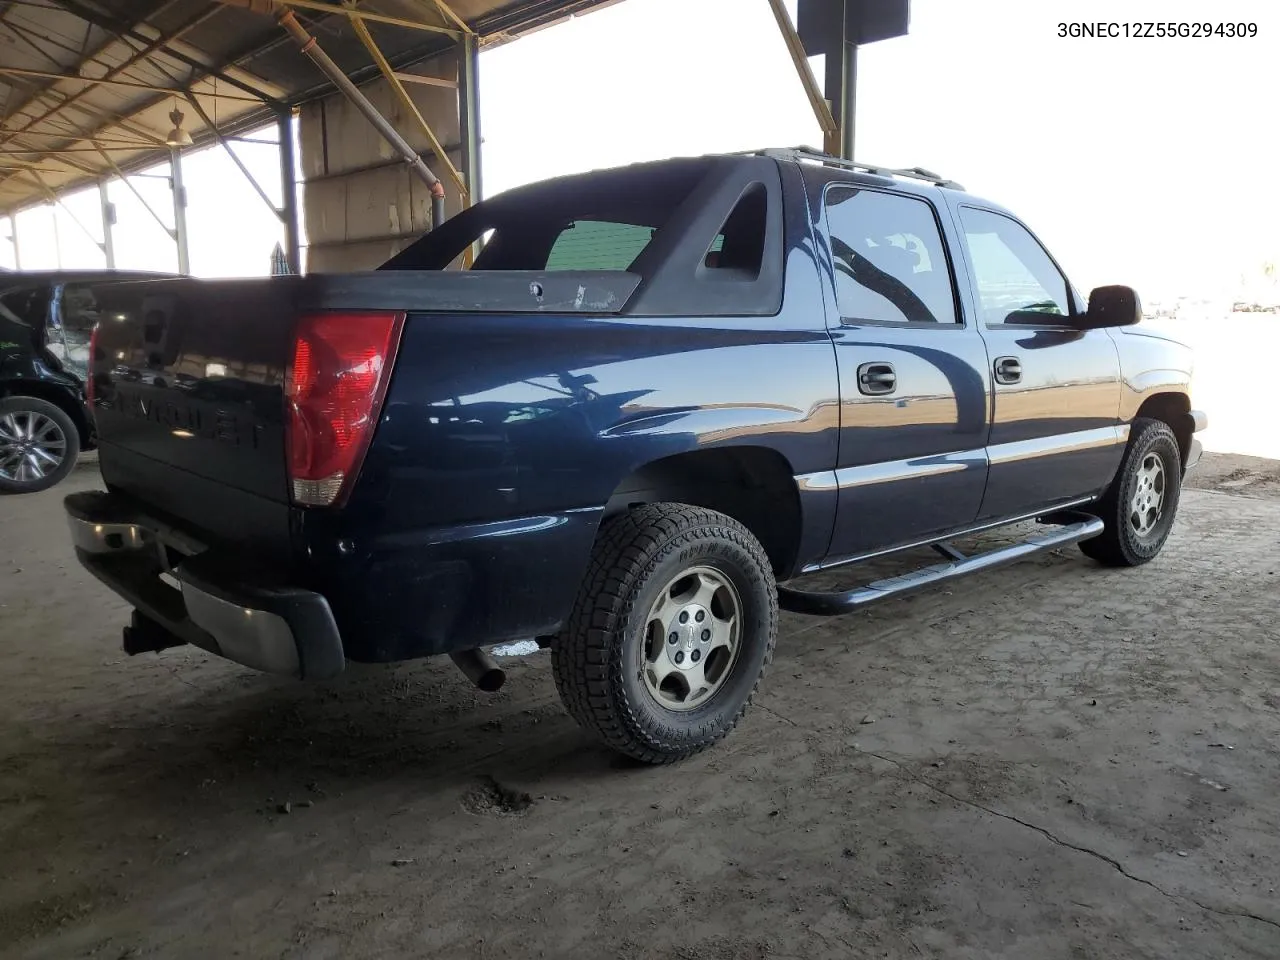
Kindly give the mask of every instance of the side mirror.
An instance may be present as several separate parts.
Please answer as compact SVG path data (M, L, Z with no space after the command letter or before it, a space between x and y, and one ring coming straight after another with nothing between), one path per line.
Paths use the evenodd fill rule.
M1139 323L1142 317L1142 308L1139 296L1133 288L1121 285L1097 287L1090 294L1087 312L1082 316L1077 317L1077 325L1084 329L1094 329L1129 326Z

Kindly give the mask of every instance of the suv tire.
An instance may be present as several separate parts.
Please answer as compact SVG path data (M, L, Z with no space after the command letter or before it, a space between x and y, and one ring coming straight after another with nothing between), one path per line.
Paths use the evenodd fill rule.
M0 400L0 493L31 493L47 489L62 481L75 466L80 450L79 432L70 417L59 407L45 400L27 396L11 396Z
M1127 448L1116 476L1095 511L1106 525L1103 534L1078 544L1083 553L1107 566L1139 566L1157 557L1170 534L1179 504L1182 473L1181 453L1174 432L1163 421L1137 418L1133 423Z
M712 510L678 503L643 505L606 519L601 526L584 581L567 623L553 645L553 669L561 700L577 722L617 751L647 763L667 763L686 758L724 738L742 718L773 655L778 625L777 591L770 563L758 540L736 520Z

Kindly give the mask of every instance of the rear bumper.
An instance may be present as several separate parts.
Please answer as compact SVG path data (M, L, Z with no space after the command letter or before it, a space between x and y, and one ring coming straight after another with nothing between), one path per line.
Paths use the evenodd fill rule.
M243 563L225 561L186 534L138 511L131 503L103 491L70 495L63 501L78 559L91 573L177 639L261 671L307 679L323 679L341 673L346 663L341 636L326 598L318 593L274 581L260 570L250 575ZM173 588L160 576L168 572L181 586Z

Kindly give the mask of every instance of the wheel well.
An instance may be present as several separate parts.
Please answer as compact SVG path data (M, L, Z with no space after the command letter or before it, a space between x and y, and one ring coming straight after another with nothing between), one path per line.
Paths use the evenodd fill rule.
M24 381L18 383L10 382L0 383L0 399L24 396L31 397L49 402L63 410L70 418L76 427L82 449L91 449L93 434L83 405L73 399L65 388L36 380Z
M765 447L740 447L698 451L673 456L644 465L621 482L608 503L606 515L643 503L658 502L680 502L715 510L735 518L754 534L766 551L776 576L788 576L796 561L801 531L799 496L789 462L780 454Z
M1178 442L1182 462L1185 467L1190 451L1193 433L1193 425L1190 415L1190 402L1188 397L1181 393L1161 393L1147 398L1139 408L1135 418L1145 418L1163 421L1172 429Z

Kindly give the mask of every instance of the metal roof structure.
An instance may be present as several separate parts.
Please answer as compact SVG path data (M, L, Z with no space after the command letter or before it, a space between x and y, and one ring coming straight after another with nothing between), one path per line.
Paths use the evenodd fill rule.
M392 69L400 71L446 50L468 34L481 45L492 45L619 0L235 0L0 0L0 210L12 213L78 188L166 161L170 156L174 109L183 113L178 125L197 147L267 124L298 105L334 92L335 87L298 48L268 13L288 8L355 84L374 78L381 72L360 32L366 29Z

